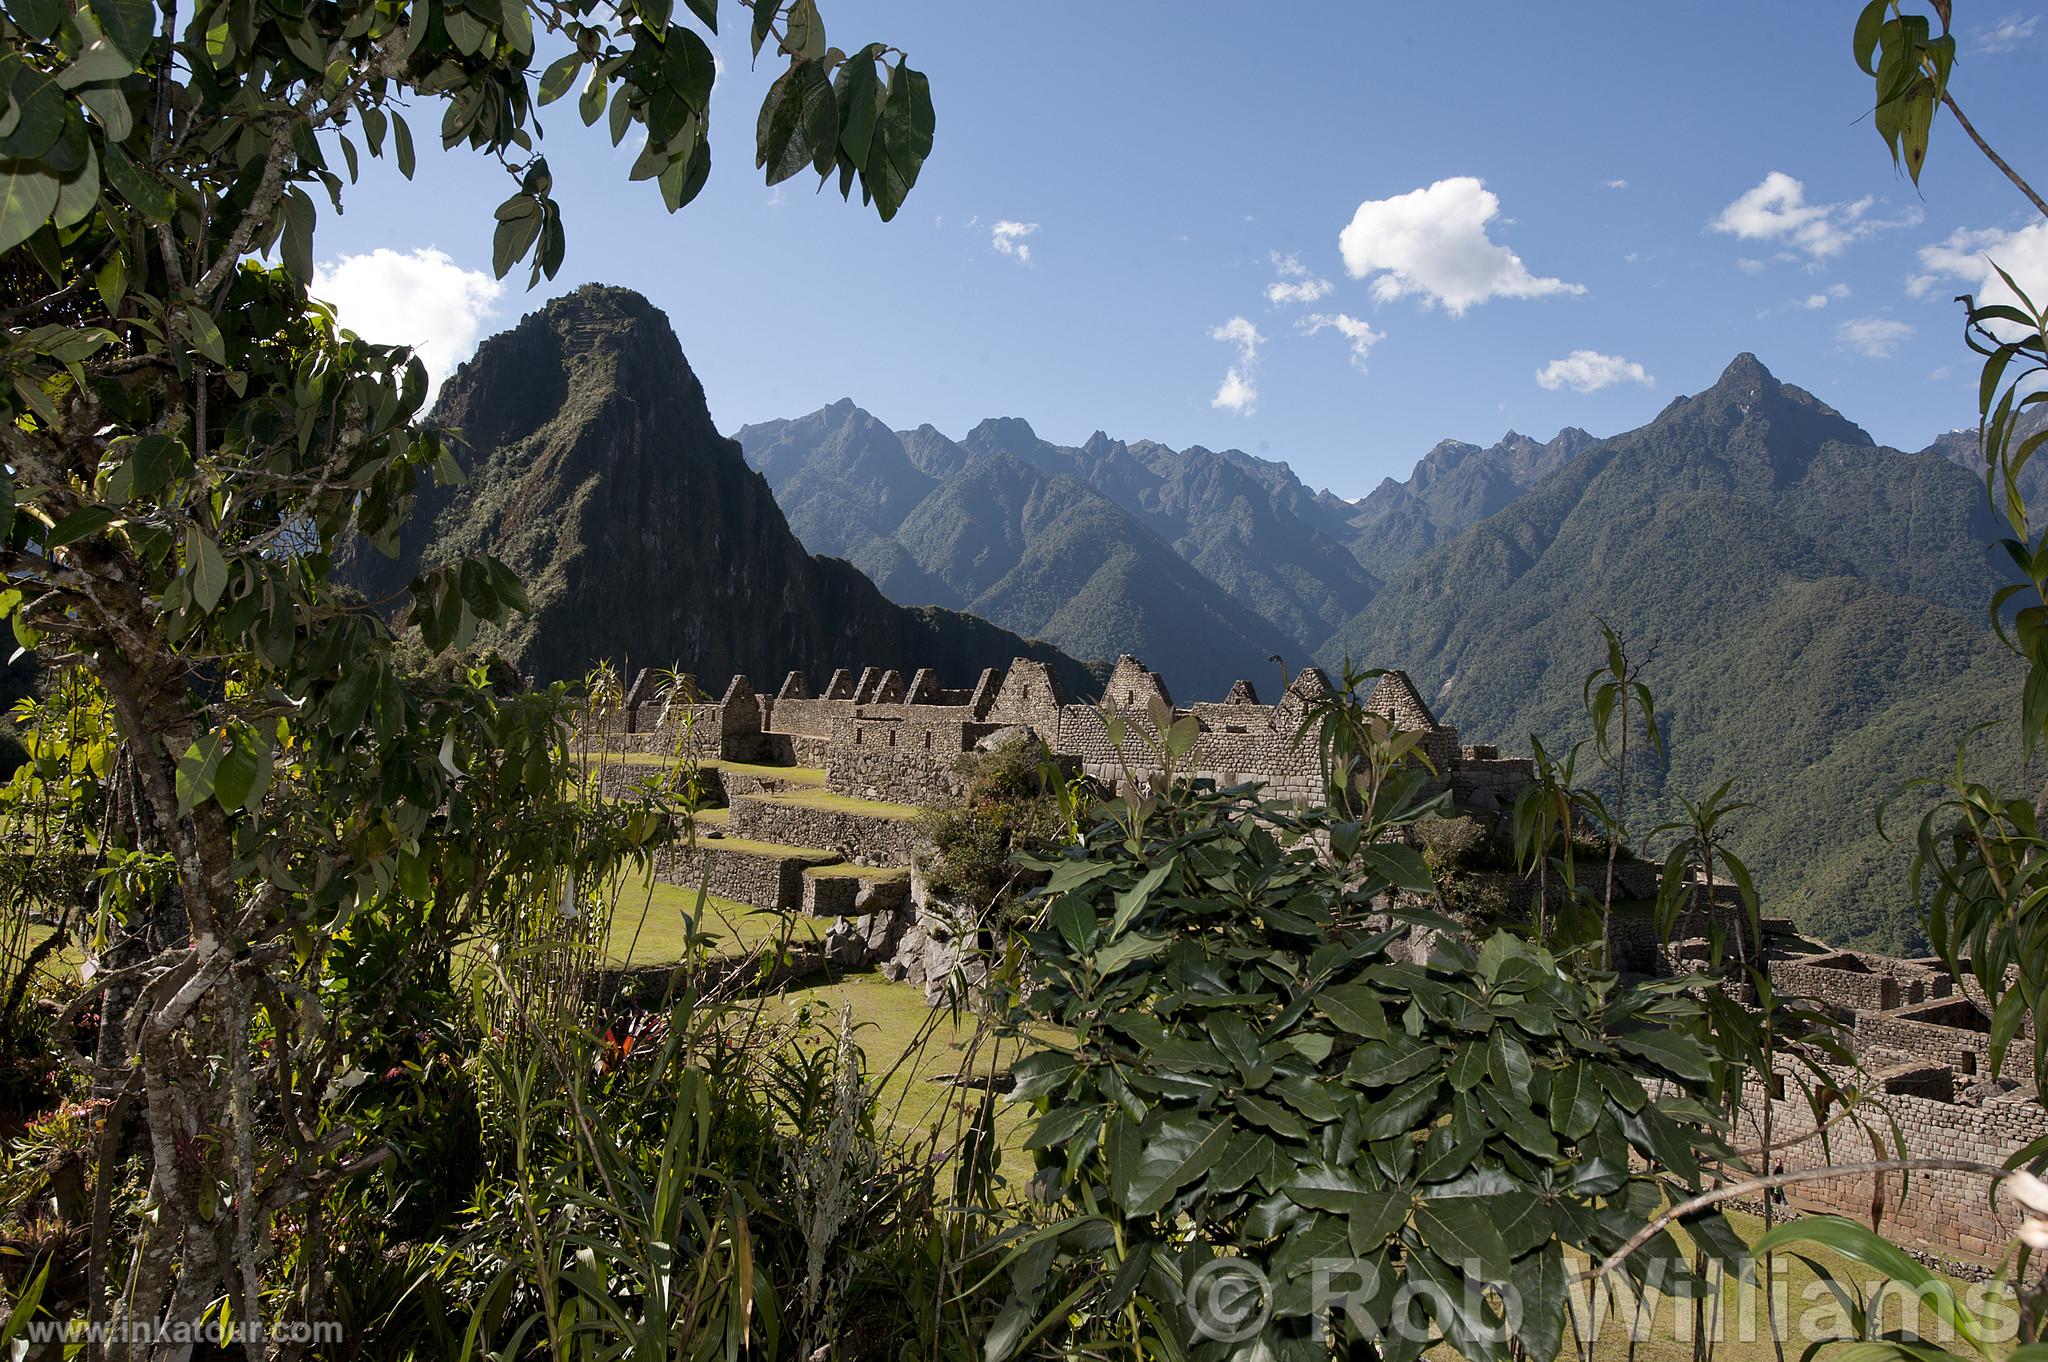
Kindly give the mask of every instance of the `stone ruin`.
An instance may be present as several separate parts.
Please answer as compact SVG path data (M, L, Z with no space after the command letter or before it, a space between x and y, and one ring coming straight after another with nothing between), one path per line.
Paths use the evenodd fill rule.
M2048 1109L2041 1106L2030 1022L2014 1037L1997 1076L1991 1070L1990 1008L1975 978L1954 979L1938 959L1898 959L1873 953L1828 949L1797 937L1780 921L1767 936L1764 955L1774 989L1831 1014L1851 1041L1860 1065L1854 1070L1822 1062L1834 1092L1824 1092L1819 1122L1805 1092L1780 1076L1771 1092L1754 1076L1746 1086L1737 1146L1748 1151L1760 1148L1769 1111L1774 1170L1793 1171L1895 1157L1957 1159L1998 1166L2048 1133ZM1961 1271L2001 1258L2018 1229L2019 1217L2002 1198L1992 1207L1983 1175L1917 1171L1910 1174L1846 1176L1788 1186L1783 1204L1795 1211L1834 1213L1875 1225L1894 1240ZM1841 1095L1857 1089L1877 1105L1864 1113L1884 1140L1883 1155L1843 1111Z
M622 785L643 776L646 766L687 750L696 759L713 807L699 816L695 842L664 849L655 871L665 881L692 886L705 879L714 895L765 909L794 910L838 919L828 938L839 966L871 966L939 992L960 962L955 932L917 875L918 811L961 794L961 757L1023 732L1038 738L1064 768L1114 784L1126 774L1106 725L1114 711L1140 739L1157 740L1156 715L1195 719L1200 734L1185 762L1193 774L1227 785L1259 781L1273 797L1307 799L1321 794L1315 743L1300 736L1310 703L1332 691L1328 677L1312 667L1292 679L1275 705L1261 704L1251 681L1239 680L1222 700L1175 708L1162 678L1129 656L1118 659L1098 704L1068 698L1046 665L1019 658L1005 671L985 669L969 689L946 688L931 671L838 670L815 696L800 673L789 673L772 696L758 692L744 675L731 679L720 698L658 693L653 672L638 675L602 743L625 757L605 777ZM1368 707L1423 735L1422 748L1454 801L1481 810L1504 808L1533 773L1527 760L1503 758L1493 748L1460 746L1457 731L1438 722L1404 673L1387 672L1366 700ZM1146 741L1126 741L1126 753L1147 752Z
M1175 706L1162 678L1128 655L1118 660L1098 704L1069 699L1045 665L1020 658L1005 671L986 669L969 689L946 689L930 671L838 670L817 696L792 672L770 696L736 676L717 701L657 698L647 672L634 682L606 743L649 761L686 747L700 760L717 808L702 816L696 846L670 848L656 866L659 878L692 887L707 874L711 893L747 904L836 918L826 949L833 966L879 969L940 996L970 959L947 912L925 893L916 869L918 808L959 793L961 755L1029 731L1067 768L1112 783L1125 773L1104 722L1113 711L1144 736L1155 737L1154 712L1195 718L1200 731L1187 763L1193 774L1228 784L1258 781L1276 798L1314 798L1320 793L1315 744L1297 739L1308 705L1332 685L1313 667L1295 677L1271 706L1241 680L1219 701ZM1842 1093L1860 1086L1883 1103L1882 1129L1903 1135L1908 1156L1965 1159L1996 1165L2048 1133L2027 1031L2012 1042L2001 1075L1990 1074L1990 1009L1972 980L1958 984L1937 963L1830 949L1800 940L1785 922L1768 922L1764 941L1749 940L1743 913L1719 901L1680 925L1680 941L1666 949L1644 916L1617 917L1614 956L1620 968L1645 973L1694 968L1714 935L1751 959L1761 951L1776 990L1831 1011L1854 1041L1860 1069L1828 1071ZM1859 1217L1953 1265L1997 1259L2018 1223L2009 1207L1985 1211L1983 1178L1953 1173L1914 1173L1911 1178L1850 1176L1796 1185L1784 1193L1789 1208ZM1505 809L1533 775L1529 761L1470 744L1437 720L1404 673L1385 672L1366 704L1414 732L1455 806L1483 812ZM1773 1093L1753 1078L1747 1087L1737 1147L1758 1148L1769 1107L1775 1165L1788 1171L1873 1158L1869 1141L1833 1108L1818 1123L1803 1093L1781 1082Z
M1333 690L1326 675L1312 666L1293 678L1276 704L1261 704L1251 681L1237 680L1223 700L1175 707L1163 679L1128 654L1116 662L1099 704L1068 699L1047 665L1017 658L1007 671L986 668L970 689L945 689L930 670L917 670L907 682L895 669L836 670L821 695L812 696L801 673L790 672L773 696L758 693L744 675L733 679L717 702L659 704L646 671L629 688L613 738L623 750L665 754L684 742L699 758L822 768L829 790L862 798L920 804L958 792L958 759L1009 730L1029 730L1063 763L1107 782L1121 778L1122 766L1104 723L1113 710L1145 738L1157 738L1150 716L1156 705L1197 721L1201 734L1189 759L1194 773L1227 784L1258 781L1276 798L1311 798L1320 793L1315 746L1297 737L1309 703ZM1504 807L1532 776L1530 763L1485 746L1460 746L1456 729L1439 723L1404 672L1389 671L1381 677L1365 705L1424 735L1422 749L1456 802L1484 809Z

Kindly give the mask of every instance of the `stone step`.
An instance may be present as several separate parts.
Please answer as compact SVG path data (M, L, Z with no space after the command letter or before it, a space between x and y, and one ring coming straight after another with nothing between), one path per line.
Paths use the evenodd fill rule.
M913 806L858 799L821 790L802 790L737 797L732 801L729 828L733 836L792 845L833 848L842 859L874 865L907 866L921 838L914 820L919 812Z
M735 797L766 793L798 792L824 789L826 776L823 768L775 765L708 759L698 762L703 803L722 806ZM661 778L677 766L671 757L629 753L611 755L604 765L599 793L615 799L650 780Z
M868 867L843 864L808 867L803 874L801 909L808 914L821 917L856 917L895 910L909 903L909 871L905 868Z
M806 870L838 863L842 859L837 852L815 847L803 847L714 834L714 829L702 828L695 845L677 844L662 849L656 856L655 879L694 890L703 879L710 894L762 908L779 911L799 910L805 902Z

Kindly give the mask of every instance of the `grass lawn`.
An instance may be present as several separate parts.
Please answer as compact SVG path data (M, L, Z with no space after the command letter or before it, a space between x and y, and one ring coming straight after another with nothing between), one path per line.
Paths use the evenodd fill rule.
M836 863L842 859L839 852L827 849L791 846L728 836L701 838L698 845L702 849L733 852L744 854L798 859L820 865Z
M823 787L827 775L822 768L752 763L717 759L700 759L698 765L703 768L804 786ZM666 768L677 764L677 759L671 754L613 752L606 755L605 761L628 766Z
M820 788L759 794L745 797L787 806L859 814L882 818L906 820L916 817L920 811L916 806L847 796Z
M878 1119L901 1138L915 1138L943 1119L951 1129L952 1113L979 1102L982 1092L931 1081L937 1076L965 1072L983 1076L1010 1067L1015 1048L1006 1044L998 1054L992 1034L976 1038L976 1019L967 1013L956 1017L927 1005L921 989L866 973L785 993L780 999L792 1019L807 1019L825 1044L836 1034L841 1010L850 1006L870 1080L879 1084ZM1005 1150L1004 1173L1016 1183L1028 1174L1028 1162L1018 1149L1024 1112L1015 1104L1005 1102L999 1107L998 1132Z
M908 867L879 867L844 862L812 867L804 871L807 875L818 878L855 878L880 882L896 882L907 881L910 873Z
M686 941L685 917L696 909L696 890L660 882L633 882L623 888L613 920L610 955L619 964L670 963L680 958ZM713 948L750 949L774 940L807 941L821 939L830 923L801 914L779 914L715 896L706 896L698 931L715 934L719 939Z

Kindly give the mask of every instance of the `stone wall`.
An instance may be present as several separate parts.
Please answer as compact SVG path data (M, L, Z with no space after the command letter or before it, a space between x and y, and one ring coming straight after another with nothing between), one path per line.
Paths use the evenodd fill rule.
M2003 1202L1994 1212L1987 1204L1988 1179L1979 1175L1922 1171L1910 1177L1855 1175L1787 1187L1787 1203L1795 1211L1837 1214L1879 1227L1892 1241L1933 1254L1977 1263L1995 1260L2007 1250L2019 1217ZM1999 1165L2016 1150L2048 1134L2048 1112L2030 1095L2019 1091L1978 1105L1965 1105L1914 1094L1909 1083L1884 1095L1882 1111L1868 1114L1889 1143L1892 1122L1903 1135L1907 1157L1969 1160ZM1770 1103L1775 1165L1793 1171L1872 1159L1870 1141L1847 1121L1833 1130L1828 1141L1807 1137L1816 1125L1805 1094L1794 1088ZM1767 1094L1754 1082L1747 1087L1737 1145L1759 1147ZM1838 1081L1852 1084L1855 1076L1842 1072Z
M656 856L654 872L656 880L694 889L708 870L707 891L712 895L766 909L789 910L802 904L804 872L813 861L802 856L754 854L721 847L717 839L704 838L694 846L675 844L661 849Z
M746 677L734 677L717 703L671 704L656 710L645 674L634 682L616 740L635 752L667 752L683 742L700 756L821 767L835 773L833 789L909 803L927 803L958 790L953 770L958 757L1003 728L1018 727L1033 731L1057 757L1101 780L1116 781L1124 769L1104 727L1104 710L1121 712L1133 733L1125 754L1143 764L1146 737L1155 737L1153 713L1193 717L1201 731L1186 766L1193 774L1225 784L1257 782L1274 798L1312 799L1321 792L1315 745L1297 737L1310 704L1332 692L1328 679L1314 667L1297 674L1276 705L1261 705L1249 680L1236 683L1224 699L1175 710L1165 680L1128 655L1118 660L1099 705L1067 702L1048 666L1020 658L1005 672L985 670L972 688L946 688L927 668L906 679L893 669L839 670L819 698L809 695L799 675L788 676L774 697L757 694ZM1422 735L1420 747L1456 800L1482 808L1504 809L1531 774L1529 763L1486 749L1461 749L1455 729L1439 724L1403 672L1383 674L1365 704Z
M1844 951L1772 963L1772 981L1782 993L1806 998L1838 1012L1881 1012L1950 996L1954 988L1949 976L1912 963L1864 953Z
M922 841L913 822L905 818L776 802L767 798L743 797L733 800L727 826L730 836L791 846L835 851L849 860L865 864L906 865Z
M1938 1060L1948 1064L1966 1079L1990 1075L1990 1019L1982 1007L1968 997L1956 996L1888 1011L1859 1013L1854 1024L1858 1052L1867 1057L1875 1053ZM2018 1039L2007 1049L2001 1075L2029 1085L2036 1081L2031 1045Z
M953 768L959 759L956 753L952 762L942 763L918 750L906 751L881 748L856 747L835 749L830 755L827 771L827 787L835 792L858 798L922 805L943 797L959 795L963 786L962 779Z

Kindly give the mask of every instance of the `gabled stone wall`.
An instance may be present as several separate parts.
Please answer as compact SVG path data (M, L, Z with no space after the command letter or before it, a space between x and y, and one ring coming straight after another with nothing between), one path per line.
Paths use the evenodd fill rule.
M1128 655L1118 660L1099 703L1069 701L1045 664L1018 658L1005 673L986 669L971 688L948 688L927 668L906 679L893 669L837 670L822 696L811 697L800 675L791 673L772 697L756 693L746 677L735 677L718 703L653 709L644 672L629 691L626 727L633 750L666 751L686 713L691 721L691 747L702 756L822 765L837 792L918 804L958 792L958 760L1005 728L1028 729L1060 759L1106 782L1121 779L1124 766L1105 726L1105 713L1120 713L1129 729L1125 757L1142 766L1147 742L1156 740L1154 714L1194 719L1201 731L1185 768L1222 784L1261 783L1272 798L1312 799L1321 791L1315 745L1299 736L1310 705L1333 689L1326 675L1312 667L1295 676L1276 704L1263 705L1250 681L1238 681L1223 700L1175 708L1164 678ZM1457 731L1438 722L1403 672L1382 675L1365 704L1423 737L1419 747L1456 801L1484 809L1506 807L1532 774L1528 761L1459 746Z

